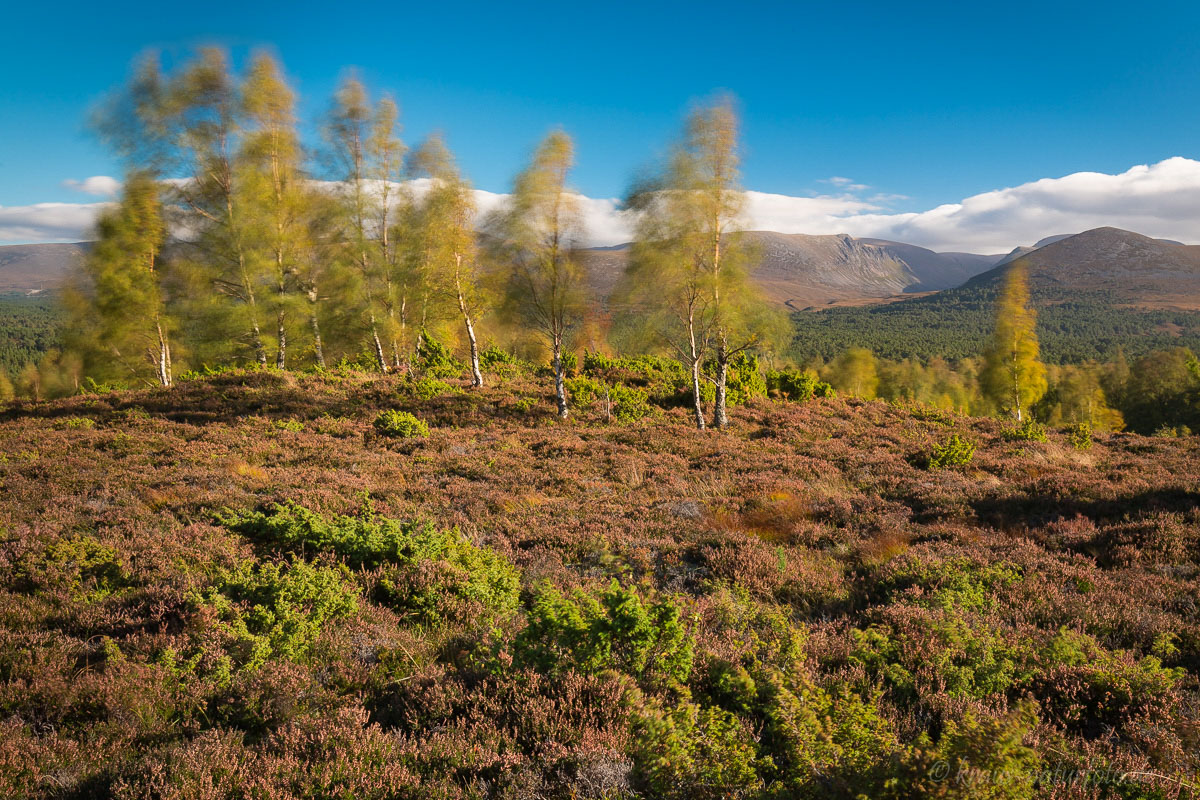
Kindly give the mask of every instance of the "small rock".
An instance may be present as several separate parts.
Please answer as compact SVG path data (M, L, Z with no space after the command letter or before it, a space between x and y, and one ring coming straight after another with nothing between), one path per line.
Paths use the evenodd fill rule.
M666 507L668 512L677 517L688 519L700 519L703 515L701 507L696 501L688 500L682 500L669 503Z

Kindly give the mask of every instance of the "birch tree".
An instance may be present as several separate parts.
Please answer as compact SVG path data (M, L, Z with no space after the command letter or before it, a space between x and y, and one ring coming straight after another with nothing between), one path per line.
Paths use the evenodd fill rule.
M259 279L248 248L248 227L251 215L239 176L238 156L246 121L242 95L223 52L209 47L168 84L165 118L187 176L173 184L177 197L190 213L190 241L202 269L208 272L213 287L241 309L246 341L259 365L267 364L267 350L260 324Z
M703 362L711 354L715 361L714 424L721 429L727 425L726 390L730 360L739 353L777 336L785 325L781 314L773 310L750 280L747 269L752 254L737 232L745 197L738 184L737 120L730 100L723 99L690 114L682 137L664 166L636 185L627 198L626 207L636 214L635 241L626 274L615 297L617 307L641 326L651 328L660 342L667 344L691 370L696 427L705 429L702 401Z
M475 325L486 304L477 252L475 221L476 207L471 186L461 175L451 155L440 136L434 135L413 155L413 175L429 179L429 186L414 217L414 223L423 231L420 240L430 249L423 260L429 267L428 280L434 291L453 305L462 319L468 343L473 385L480 388L483 384Z
M1028 409L1044 395L1047 389L1046 369L1039 358L1039 345L1036 333L1036 312L1031 308L1027 271L1026 267L1018 261L1008 268L997 302L995 327L992 342L986 353L981 379L986 392L1001 410L1011 414L1018 422L1022 422Z
M740 186L737 117L730 98L722 98L709 105L698 108L688 118L684 139L677 156L676 183L669 190L685 195L693 206L690 216L693 227L694 256L700 268L711 273L706 288L710 291L716 376L713 421L717 429L728 426L727 403L727 381L730 361L737 354L779 334L783 321L751 280L748 271L753 253L746 247L744 237L737 236L744 206L744 194Z
M629 194L624 207L636 214L635 236L626 270L610 301L617 310L624 327L633 327L635 337L649 337L654 343L668 347L689 369L691 377L694 420L698 429L704 430L706 425L701 392L702 364L710 346L714 327L712 300L708 285L712 277L697 254L704 241L697 241L693 206L688 195L672 189L678 180L677 172L686 166L677 155L662 174L643 180Z
M372 121L373 115L365 88L357 79L351 78L344 81L337 91L325 124L325 133L341 184L340 188L345 224L343 243L349 261L354 264L361 280L366 319L377 366L381 372L388 372L389 364L381 337L378 311L384 286L384 273L377 243L373 239L381 212L378 194L372 186L371 140L374 134Z
M573 143L565 132L553 131L539 144L529 165L516 177L511 195L487 226L494 242L493 257L502 270L505 293L504 311L510 318L526 325L544 339L551 353L558 415L563 420L569 416L563 360L564 350L572 333L580 326L587 309L585 277L575 252L584 238L585 231L578 195L568 188L567 179L573 160Z
M299 265L309 247L308 219L311 203L302 172L302 152L295 128L294 96L282 77L275 61L265 54L259 54L252 60L243 88L243 101L249 129L245 135L239 160L241 191L253 213L247 215L248 258L251 262L249 273L267 278L266 290L275 314L276 368L283 369L287 367L288 334L293 318L304 315L306 298L300 283ZM319 330L314 330L318 342L316 349L320 353Z
M401 367L400 339L403 335L403 320L405 300L402 293L402 282L397 274L399 267L395 244L390 234L397 201L397 187L403 163L404 146L397 135L399 113L397 105L392 99L386 97L380 100L373 112L367 146L368 170L376 201L371 204L375 213L374 228L378 236L379 273L382 281L381 299L386 315L386 331L393 368Z
M97 239L84 262L83 280L68 293L67 302L73 313L67 336L71 350L84 356L86 372L95 377L109 376L149 385L169 386L173 383L171 339L175 322L168 316L161 255L166 238L159 183L146 173L133 173L127 176L118 205L102 214L96 225Z

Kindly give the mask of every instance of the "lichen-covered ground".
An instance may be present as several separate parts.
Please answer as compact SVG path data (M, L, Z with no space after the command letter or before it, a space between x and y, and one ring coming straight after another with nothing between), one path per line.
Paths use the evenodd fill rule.
M997 421L850 400L760 401L734 410L731 431L697 433L680 407L634 422L606 421L596 405L559 424L543 382L517 377L476 392L459 383L446 395L415 400L402 378L260 372L222 374L155 391L113 393L16 408L0 415L0 797L391 798L1193 797L1200 779L1200 581L1200 439L1101 435L1085 450L1053 430L1046 442L1012 440ZM371 422L384 408L410 411L430 425L428 437L396 440L378 434ZM978 448L967 466L927 470L927 455L955 432Z

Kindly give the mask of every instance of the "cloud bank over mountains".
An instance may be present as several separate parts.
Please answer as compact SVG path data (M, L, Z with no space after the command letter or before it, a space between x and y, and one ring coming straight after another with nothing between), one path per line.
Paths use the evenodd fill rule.
M746 228L787 233L838 234L895 240L943 251L1000 253L1051 235L1107 226L1128 229L1153 237L1200 243L1200 161L1175 156L1152 165L1140 165L1118 174L1080 172L983 193L921 212L896 212L891 206L903 196L870 194L870 187L841 176L827 180L833 191L805 198L747 191ZM50 203L0 208L0 243L76 241L89 238L92 224L105 202ZM632 225L616 199L582 198L592 244L603 246L629 241ZM120 184L108 176L94 176L81 181L67 181L66 185L91 195L112 196ZM479 211L488 212L503 201L503 195L477 189Z

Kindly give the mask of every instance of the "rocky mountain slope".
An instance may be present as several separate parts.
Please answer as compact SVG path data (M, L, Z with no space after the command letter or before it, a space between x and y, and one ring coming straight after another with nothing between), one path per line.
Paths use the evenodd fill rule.
M89 243L44 243L0 246L0 293L33 293L56 288L74 265L78 264L89 247Z

